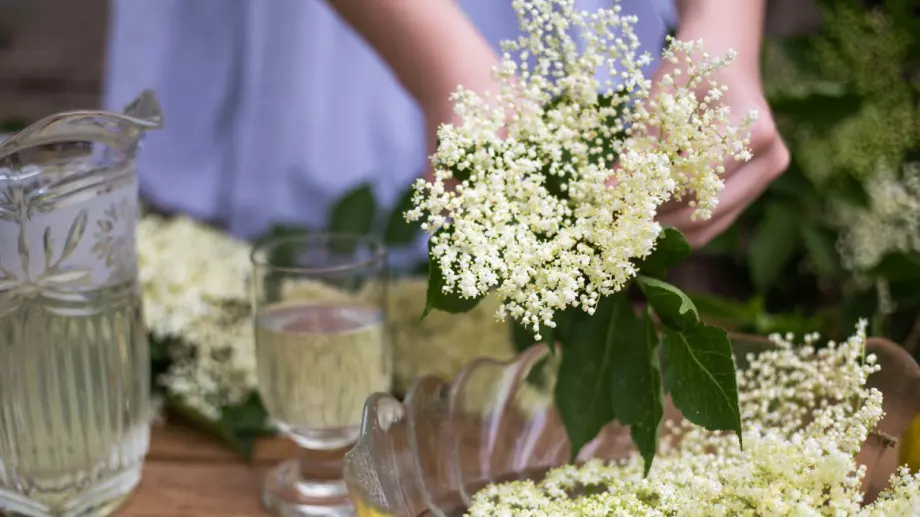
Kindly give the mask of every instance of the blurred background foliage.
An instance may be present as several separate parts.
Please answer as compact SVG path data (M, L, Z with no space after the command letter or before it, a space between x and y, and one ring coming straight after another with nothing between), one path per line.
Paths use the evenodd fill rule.
M791 167L743 215L735 226L699 253L712 280L692 297L708 318L739 331L761 333L818 331L837 340L849 335L857 318L869 318L872 333L901 343L917 356L920 337L920 95L920 0L889 0L870 2L851 0L821 0L822 24L813 34L768 40L763 51L764 84L777 124L792 154Z

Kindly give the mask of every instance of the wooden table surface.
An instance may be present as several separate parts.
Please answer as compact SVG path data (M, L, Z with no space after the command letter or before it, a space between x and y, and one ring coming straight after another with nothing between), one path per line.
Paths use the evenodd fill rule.
M268 515L261 510L259 499L262 477L268 468L295 455L295 446L284 438L267 438L257 443L253 461L248 463L210 437L187 426L172 424L166 426L158 426L153 428L149 455L146 461L140 486L131 499L116 516L122 517L251 517Z

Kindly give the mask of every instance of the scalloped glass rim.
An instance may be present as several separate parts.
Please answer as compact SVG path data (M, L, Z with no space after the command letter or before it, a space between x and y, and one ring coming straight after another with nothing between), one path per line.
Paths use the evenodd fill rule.
M567 462L569 445L552 403L551 391L534 387L540 376L534 372L549 371L556 356L549 354L546 344L533 347L506 362L484 357L469 363L450 383L429 375L415 381L402 403L388 394L376 393L365 404L360 437L353 449L345 455L345 479L358 516L414 517L421 514L438 516L451 515L466 505L474 491L486 483L529 475ZM870 384L883 391L886 416L878 427L880 432L899 438L920 412L920 367L902 347L881 338L868 339L868 351L876 355L882 370L870 378ZM898 450L879 437L869 437L857 459L868 468L864 489L868 500L873 500L886 485L898 462ZM634 451L627 429L614 422L580 452L579 462L591 457L618 459ZM740 365L745 355L772 345L766 338L733 334L731 339ZM667 402L665 418L680 418L680 413Z

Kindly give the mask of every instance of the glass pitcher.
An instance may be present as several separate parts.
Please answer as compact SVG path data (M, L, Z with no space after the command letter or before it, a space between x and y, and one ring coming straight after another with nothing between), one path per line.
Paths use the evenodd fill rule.
M0 143L0 515L47 516L105 515L117 508L137 486L149 441L149 355L137 276L135 230L139 206L135 159L145 131L162 127L160 108L153 94L145 91L120 114L95 111L68 112L47 117Z

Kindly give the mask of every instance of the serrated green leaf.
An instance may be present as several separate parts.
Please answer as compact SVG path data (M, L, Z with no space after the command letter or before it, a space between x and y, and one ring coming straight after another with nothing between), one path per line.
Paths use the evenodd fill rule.
M666 282L651 277L639 276L637 282L649 303L663 324L668 327L675 330L682 330L697 325L699 321L699 315L697 310L690 298L678 288Z
M749 261L751 280L756 289L761 293L766 293L779 278L795 252L799 243L799 218L795 211L782 205L771 205L767 211L764 218L758 226L751 241L749 249Z
M370 183L364 183L346 194L332 206L327 223L328 232L365 235L370 233L376 213L376 203Z
M682 263L691 251L691 247L681 232L673 228L665 228L657 238L654 249L648 257L638 262L637 267L640 274L655 277L663 277L668 270Z
M730 430L735 432L741 442L741 426L735 365L731 344L725 331L708 325L699 325L681 332L665 329L662 340L666 354L665 367L665 378L669 392L675 405L689 421L710 430Z
M801 227L801 234L803 242L809 258L814 267L816 272L821 278L828 279L833 278L841 272L840 261L840 257L836 250L836 243L835 236L824 229L815 226L811 224L803 224Z
M407 222L405 218L405 213L413 208L412 198L414 193L414 188L410 187L406 191L402 193L392 213L390 214L385 232L385 243L389 246L401 246L408 245L414 242L420 231L420 227L416 224Z
M434 309L453 314L458 314L467 312L474 308L482 299L482 297L472 298L464 298L455 293L446 293L443 291L444 283L443 273L437 260L431 260L431 251L432 241L429 239L429 274L426 298L426 304L421 319L423 319Z
M613 342L612 389L611 393L613 412L618 420L623 424L629 426L632 439L643 458L645 466L645 476L649 473L658 445L659 433L662 420L664 395L657 352L658 336L651 318L647 312L640 321L633 316L631 307L626 306L619 320L626 322L617 332L618 336Z
M612 391L614 352L617 339L627 339L630 326L636 327L635 317L631 312L631 304L626 294L621 292L599 300L593 317L581 311L574 313L569 338L562 351L562 361L559 369L555 391L556 405L571 444L570 461L574 461L582 448L597 436L601 429L613 420Z

